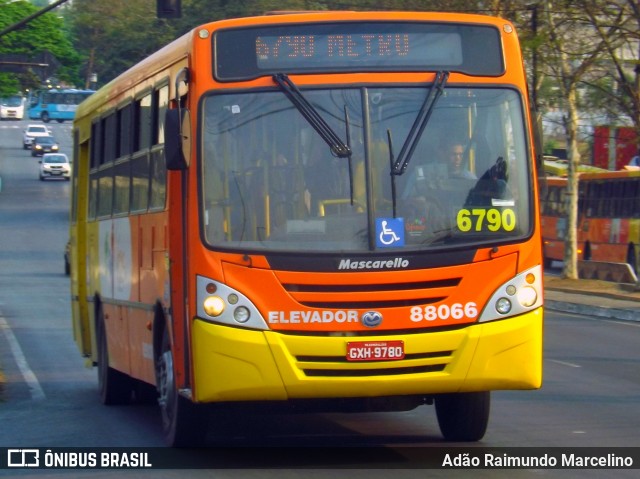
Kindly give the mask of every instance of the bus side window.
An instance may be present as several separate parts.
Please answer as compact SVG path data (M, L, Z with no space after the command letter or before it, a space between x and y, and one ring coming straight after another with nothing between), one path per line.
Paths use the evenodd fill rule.
M555 216L559 213L559 207L558 192L557 188L550 187L546 196L543 201L543 213L548 215Z
M620 200L620 216L625 217L634 217L634 211L633 207L635 206L636 192L634 187L637 183L630 179L624 181L621 189L622 193Z
M628 212L628 216L636 218L640 217L640 179L636 177L629 181L629 193L626 198L626 202L629 209Z

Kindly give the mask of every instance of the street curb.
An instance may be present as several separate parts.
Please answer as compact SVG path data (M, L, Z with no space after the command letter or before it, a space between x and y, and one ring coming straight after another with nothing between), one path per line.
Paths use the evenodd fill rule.
M600 297L618 300L640 302L640 297L636 297L620 293L604 292L597 292L582 290L578 290L570 288L557 287L553 286L554 287L545 286L544 291L552 291L573 294L594 295L594 294Z
M554 311L570 313L601 318L640 322L640 313L633 311L623 309L599 307L553 300L545 300L544 304L546 308Z

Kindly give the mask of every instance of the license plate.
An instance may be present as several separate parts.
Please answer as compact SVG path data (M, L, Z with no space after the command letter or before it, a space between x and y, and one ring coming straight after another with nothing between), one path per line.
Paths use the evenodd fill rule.
M349 361L386 361L403 359L405 355L403 341L366 341L364 342L347 342L347 348L346 359Z

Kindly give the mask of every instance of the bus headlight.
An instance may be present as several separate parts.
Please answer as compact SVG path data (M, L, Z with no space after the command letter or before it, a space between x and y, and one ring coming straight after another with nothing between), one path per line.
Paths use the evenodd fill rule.
M543 274L541 266L536 266L516 276L499 287L493 294L480 316L478 322L486 322L522 314L542 306L542 296Z
M247 307L241 306L239 307L234 309L233 316L234 314L234 319L238 322L243 324L247 322L250 318L250 312Z
M251 300L240 292L222 283L202 276L197 276L197 317L202 320L214 323L260 330L269 330L266 322Z
M520 303L523 307L530 307L536 303L537 299L537 292L533 287L529 286L524 286L518 290L517 296Z
M498 299L496 303L496 311L501 314L504 315L508 314L511 311L512 305L511 301L507 298L503 297Z
M203 304L203 308L206 314L210 316L215 317L220 316L225 308L225 304L223 300L218 296L209 296L204 300Z

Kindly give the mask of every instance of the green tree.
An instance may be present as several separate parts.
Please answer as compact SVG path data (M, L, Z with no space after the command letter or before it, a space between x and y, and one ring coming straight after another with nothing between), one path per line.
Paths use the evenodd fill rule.
M75 0L65 13L73 40L82 59L82 74L87 85L92 74L96 73L100 84L104 84L161 47L176 38L176 26L168 21L156 18L155 3L148 0L112 0L108 2L88 0Z
M0 55L18 55L28 58L36 58L47 51L55 57L57 69L55 73L56 77L70 83L75 83L77 76L78 57L69 39L62 20L57 13L51 11L30 21L25 27L6 34L0 37ZM23 73L0 72L0 95L12 94L24 89L37 87L41 84L40 72L34 69ZM23 1L0 0L0 29L4 29L15 24L39 10L29 2Z
M585 2L585 12L604 48L603 59L594 71L592 77L585 81L591 92L591 102L601 111L606 112L614 122L619 116L629 119L633 124L640 139L640 4L635 0L612 0L601 5L596 2Z
M544 17L549 33L549 49L545 49L545 59L549 76L556 80L561 95L563 119L566 136L568 159L567 218L567 231L565 242L563 277L577 279L579 275L577 261L578 189L578 167L582 161L578 141L579 112L583 109L579 87L589 78L606 57L606 39L597 34L597 28L589 18L588 10L593 6L593 0L575 2L567 0L553 2L546 0L544 7ZM615 35L615 30L610 30L611 35Z

